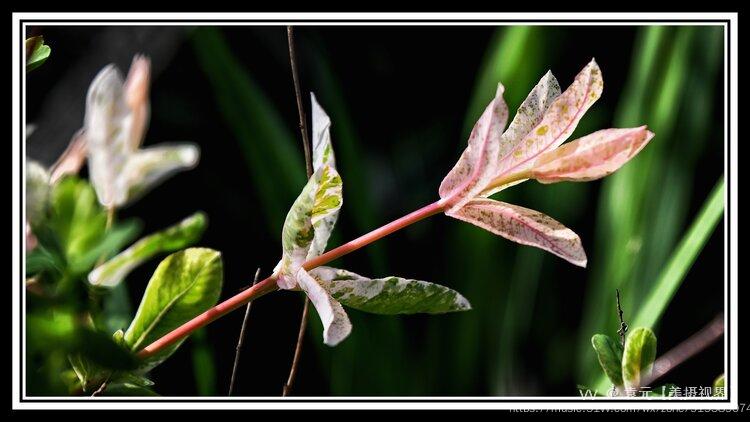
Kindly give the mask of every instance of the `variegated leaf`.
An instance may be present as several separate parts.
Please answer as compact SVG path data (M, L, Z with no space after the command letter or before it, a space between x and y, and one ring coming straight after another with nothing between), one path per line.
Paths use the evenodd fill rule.
M312 176L288 212L282 231L282 260L277 268L279 272L278 283L279 287L285 289L292 289L296 287L295 275L297 271L306 260L319 254L323 251L332 227L326 225L327 219L339 211L342 203L342 180L334 168L328 165L323 165Z
M179 223L141 239L111 259L94 269L88 276L89 283L95 286L111 288L117 285L135 268L147 260L158 254L178 251L195 243L200 237L206 226L206 217L204 213L198 212L183 220Z
M363 311L380 314L407 314L424 313L435 314L467 310L471 309L469 302L459 293L449 288L440 285L418 280L406 279L394 276L377 279L370 279L349 271L327 267L318 267L309 272L336 300L349 307Z
M296 275L296 279L299 285L305 292L310 300L313 304L320 318L324 328L323 333L324 344L331 346L335 346L347 337L351 333L352 326L346 313L341 304L335 299L303 268L299 268Z
M540 156L535 163L531 171L532 177L543 183L553 183L563 181L591 181L609 175L620 168L639 152L652 138L654 134L646 129L646 125L637 128L617 129L606 129L598 131L561 146Z
M158 145L130 153L122 174L118 176L126 189L126 198L121 205L134 201L172 175L180 171L191 169L197 165L200 155L199 148L195 145L186 143L173 145Z
M312 221L315 231L314 241L308 254L308 259L318 256L324 252L329 238L335 226L341 206L342 194L342 185L340 177L336 174L335 175L328 170L325 170L321 180L327 185L320 188L322 192L329 191L322 196L320 201L316 199L316 205L318 209L313 212ZM334 153L331 140L330 131L331 122L329 117L318 103L315 96L311 92L312 114L313 169L317 171L325 166L329 166L335 173L336 166ZM328 201L338 202L338 206L331 206L322 200L323 196L328 197Z
M316 170L324 165L329 165L334 168L336 167L334 154L332 146L330 131L331 121L324 109L320 106L314 94L311 92L312 116L312 127L313 169Z
M603 87L603 81L600 69L593 59L576 77L574 81L550 106L542 119L500 162L496 176L499 177L528 169L539 155L560 145L571 135L580 120L591 105L600 97Z
M644 385L643 381L648 380L651 376L654 361L656 357L656 350L657 342L656 337L652 330L642 327L637 327L628 334L625 344L622 361L622 374L625 387L637 389Z
M535 127L539 124L551 104L560 94L561 90L558 82L549 70L539 81L519 107L511 123L501 137L498 159L501 160L513 150L529 133ZM524 181L525 179L509 183L503 183L500 179L495 179L480 195L486 197L514 185ZM495 174L496 178L501 175Z
M96 76L89 89L86 103L85 130L88 146L89 175L101 204L107 207L114 207L123 204L126 199L126 187L119 175L122 174L129 157L127 144L130 134L130 111L123 98L123 82L120 73L114 65L108 65Z
M468 203L452 216L460 220L468 222L496 234L518 243L543 249L563 258L576 265L585 267L587 260L580 238L572 231L550 217L537 211L506 203L489 199L475 199Z
M455 165L442 182L439 188L439 194L442 200L446 205L446 214L450 215L482 191L495 176L501 147L500 139L508 117L508 108L502 96L504 88L500 83L495 97L487 107L473 128L468 141L468 145Z

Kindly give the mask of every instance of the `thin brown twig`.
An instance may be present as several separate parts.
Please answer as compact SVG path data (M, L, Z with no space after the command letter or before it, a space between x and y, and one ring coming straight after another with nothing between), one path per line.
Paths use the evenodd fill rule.
M723 313L715 317L712 321L699 331L657 359L653 365L651 375L641 384L647 386L649 385L712 344L724 334L724 319Z
M287 26L287 35L289 50L290 63L299 118L299 126L302 138L303 146L305 157L306 171L308 179L312 176L313 172L312 156L310 151L311 147L307 133L306 120L301 93L293 32L293 26ZM282 396L286 396L290 393L298 368L308 318L309 298L305 296L303 309L293 358L288 378L282 390Z
M619 289L616 289L616 298L618 315L620 323L619 329L617 332L620 337L621 344L624 349L625 343L625 336L628 329L628 325L624 322L623 315L623 311L621 305L620 294Z
M246 326L248 321L251 308L253 301L247 302L247 304L236 348L235 356L229 385L228 396L232 395L234 388L236 377L241 350L244 343L244 339L246 330ZM252 286L258 283L261 268L257 268Z
M310 142L308 136L306 124L306 117L304 109L299 80L295 46L292 26L287 26L287 35L288 41L290 62L295 93L297 108L299 116L299 128L301 133L304 151L307 177L310 178L313 173Z
M309 305L309 299L305 297L301 320L298 333L294 356L288 379L282 390L282 396L285 397L291 392L292 386L296 375L301 354L303 341L307 322Z

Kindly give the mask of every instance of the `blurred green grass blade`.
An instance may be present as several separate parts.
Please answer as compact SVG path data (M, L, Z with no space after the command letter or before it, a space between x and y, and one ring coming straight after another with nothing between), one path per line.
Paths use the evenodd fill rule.
M460 291L473 303L474 311L452 317L447 332L441 334L446 346L429 351L437 356L429 357L438 362L444 362L441 373L450 389L447 393L464 394L468 391L481 394L503 382L499 372L497 380L487 377L489 385L476 385L475 381L485 366L495 366L499 371L516 365L516 354L498 354L504 334L503 330L507 328L497 316L503 315L511 280L514 258L518 252L502 239L465 224L454 222L451 228L446 255L451 257L447 279L451 281L451 287ZM515 110L545 71L543 59L547 59L547 45L542 42L548 33L546 27L514 26L498 29L489 42L485 56L480 66L474 90L467 109L461 138L454 138L443 141L454 145L457 152L465 148L465 140L479 115L494 96L498 81L506 86L505 98L511 110ZM519 196L519 188L503 194L503 200L512 201Z
M252 176L254 186L272 231L281 227L289 206L303 185L305 180L304 165L298 142L290 128L282 118L277 110L250 75L249 70L234 57L219 29L210 27L200 27L194 32L193 39L196 54L213 88L217 102L228 124L235 133Z
M207 335L204 329L199 329L191 336L192 346L192 353L193 371L198 394L202 396L216 396L216 375L215 360L213 352L207 340Z
M631 326L642 327L654 327L679 287L687 273L697 258L703 247L707 243L724 213L724 203L725 185L723 176L714 188L691 226L680 242L654 284L644 302L638 309L636 317L632 319Z
M723 176L718 182L703 205L696 218L673 252L658 278L653 284L643 304L633 309L638 309L635 317L630 321L630 326L653 328L657 323L663 314L683 280L724 215L725 193L725 185ZM599 377L597 388L606 390L608 382L605 378Z

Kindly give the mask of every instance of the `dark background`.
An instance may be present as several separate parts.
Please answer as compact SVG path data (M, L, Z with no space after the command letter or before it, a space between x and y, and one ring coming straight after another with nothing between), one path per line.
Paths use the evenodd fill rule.
M614 312L614 290L601 298L591 296L598 253L597 229L602 181L568 189L528 183L518 187L513 202L545 212L580 234L589 255L590 270L579 269L553 256L490 235L440 215L384 239L372 250L356 252L335 264L368 276L398 275L441 283L460 290L475 308L464 315L390 317L350 312L354 326L351 337L334 350L322 345L318 316L312 311L294 394L304 395L577 395L576 385L587 382L586 374L598 371L596 360L579 357L596 331L615 335ZM153 58L152 117L145 145L168 141L191 141L201 145L201 163L196 169L177 175L119 214L119 218L140 218L144 234L163 228L200 209L208 213L210 224L200 244L223 252L225 270L224 299L248 285L257 267L267 276L280 257L281 215L268 215L269 191L287 208L297 194L273 174L285 174L301 188L304 172L284 27L222 27L217 32L233 56L231 69L212 58L211 27L32 27L28 35L42 33L53 52L46 64L27 76L27 121L39 126L27 143L27 155L50 165L82 123L86 88L100 68L113 61L125 72L134 53L144 52ZM297 27L296 38L303 91L314 91L333 120L333 140L344 184L344 203L333 246L437 199L437 186L465 146L467 113L483 63L505 29L493 27L343 27ZM639 27L542 27L520 54L532 64L505 84L512 110L548 67L564 87L593 56L605 75L605 92L581 124L588 131L612 126L619 100L628 94L626 86L637 51ZM254 303L235 394L279 396L292 357L303 298L299 294L281 291ZM156 391L163 395L226 394L243 311L238 311L210 325L203 336L186 342L174 356L152 372ZM660 355L698 330L723 310L723 231L716 229L656 328ZM674 226L679 238L723 172L723 70L720 60L716 77L701 82L712 92L703 106L708 127L695 144L698 157L679 182L686 194ZM663 379L679 385L709 385L723 370L723 347L720 341ZM249 155L262 143L293 145L294 156L279 166L269 157L274 172L261 179ZM134 309L158 260L153 260L133 273L126 281ZM697 97L685 94L671 109L677 120L669 151L680 151L680 132L691 123L680 111ZM244 110L242 101L231 102L233 93L216 88L223 83L236 88L238 97L253 92L258 103L271 106ZM634 313L637 291L623 291L625 318ZM668 192L671 181L659 178L647 181L649 190ZM611 314L598 318L585 310L596 300ZM284 130L252 131L264 124L280 123ZM584 318L604 326L592 333L584 329ZM693 62L704 54L697 45L688 49ZM234 85L237 71L251 86ZM679 163L679 152L665 157Z

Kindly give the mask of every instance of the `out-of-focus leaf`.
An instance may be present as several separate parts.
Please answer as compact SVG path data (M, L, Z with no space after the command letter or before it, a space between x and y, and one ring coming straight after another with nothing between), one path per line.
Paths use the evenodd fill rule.
M135 316L125 333L124 340L132 352L137 352L162 336L216 304L219 298L223 277L223 266L220 252L205 248L189 248L169 256L160 263L149 282ZM144 361L142 370L147 370L159 364L176 350L182 342L180 341Z
M625 387L637 389L641 387L641 380L649 377L651 373L653 364L656 356L656 338L653 332L647 328L639 327L632 330L627 336L623 353L622 362L622 376Z
M137 234L140 226L132 221L116 225L109 230L106 230L106 212L98 203L93 189L88 183L75 177L67 177L54 186L50 198L50 216L47 224L49 231L44 230L35 232L42 246L48 246L52 243L59 245L66 262L67 270L74 274L86 274L101 256L108 257L119 250Z
M51 49L48 45L44 44L44 40L42 36L34 36L36 37L31 37L25 40L26 58L26 72L33 70L42 65L49 57L51 53Z
M325 290L337 300L346 306L366 312L381 314L407 314L424 313L435 314L467 310L471 308L469 302L456 291L440 285L423 281L393 277L388 277L377 279L370 279L345 270L328 267L319 267L309 272Z
M515 205L489 199L473 199L456 213L453 217L470 223L515 242L540 248L550 252L576 265L586 267L586 256L579 237L574 232L552 218L537 211Z
M122 382L117 382L112 384L108 384L106 388L101 395L104 396L119 396L138 397L159 396L156 392L147 387L135 384Z
M115 287L135 268L144 262L160 253L173 252L196 243L204 231L207 224L207 219L204 213L198 212L186 218L179 223L168 228L143 238L113 258L94 269L88 276L89 281L93 286L108 287Z
M604 177L616 171L638 153L654 135L643 126L638 128L620 129L603 129L561 146L540 156L535 163L531 171L532 177L542 183L553 183L563 181L590 181Z
M265 95L258 84L252 80L246 69L232 54L219 29L210 27L200 27L194 31L193 40L198 59L212 86L219 107L225 118L226 122L234 131L252 175L252 182L259 198L258 202L263 208L271 231L275 231L283 222L290 198L294 198L305 179L304 166L296 138L290 128L295 126L284 122L275 106Z
M591 339L592 345L597 355L600 365L607 376L615 386L620 387L623 385L622 372L622 360L623 350L622 345L605 334L596 334Z
M457 162L443 180L439 188L440 198L448 204L446 214L450 215L456 212L467 202L480 193L493 178L497 167L499 155L501 151L501 136L508 118L508 108L503 98L504 87L500 83L495 98L489 104L474 127L468 141L468 145Z
M119 71L113 64L102 69L91 84L87 95L84 128L87 145L89 172L100 203L109 208L120 207L136 199L175 172L193 167L198 163L199 153L197 146L191 144L173 145L161 145L141 150L139 148L145 132L148 115L148 101L147 90L149 68L148 59L136 56L127 81L123 81Z
M44 167L36 161L30 160L26 160L26 178L25 182L26 194L26 220L33 225L37 224L44 218L47 206L50 189L49 183L50 179L50 175Z
M216 395L216 374L215 357L207 340L205 329L198 329L192 336L192 353L193 373L195 378L196 386L199 395L204 396L212 396Z
M725 189L723 176L716 185L704 204L695 220L673 252L671 257L664 267L661 274L653 284L649 294L633 319L632 325L648 327L653 327L660 318L676 292L685 276L697 258L700 252L724 214L724 199Z

